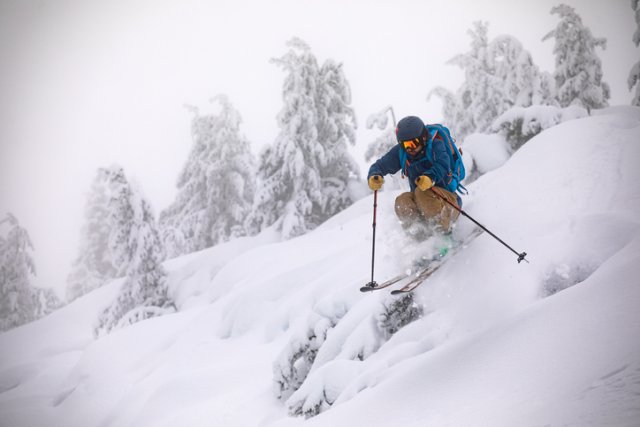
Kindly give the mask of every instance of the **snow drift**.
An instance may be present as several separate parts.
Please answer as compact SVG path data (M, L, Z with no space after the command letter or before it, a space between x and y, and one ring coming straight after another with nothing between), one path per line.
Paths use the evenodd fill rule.
M366 197L305 236L279 243L271 233L240 239L166 262L170 292L181 309L178 313L148 320L94 340L91 333L98 314L115 296L122 281L115 281L43 319L0 335L0 426L49 426L292 426L301 424L341 426L438 425L536 426L541 425L636 425L640 417L640 298L640 190L636 163L640 156L640 108L614 108L547 129L525 144L508 162L472 183L463 208L518 250L527 251L530 264L517 264L516 257L485 233L474 240L408 298L391 297L386 291L364 295L357 289L369 280L372 197ZM405 239L392 211L396 190L379 194L376 280L382 280L407 267L410 259L428 249ZM454 233L465 237L474 226L462 217Z

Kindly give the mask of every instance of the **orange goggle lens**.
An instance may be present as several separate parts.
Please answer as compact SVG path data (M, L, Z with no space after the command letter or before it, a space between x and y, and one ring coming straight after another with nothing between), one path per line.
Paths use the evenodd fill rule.
M404 149L417 149L420 143L420 139L418 138L414 138L414 139L402 141L401 143Z

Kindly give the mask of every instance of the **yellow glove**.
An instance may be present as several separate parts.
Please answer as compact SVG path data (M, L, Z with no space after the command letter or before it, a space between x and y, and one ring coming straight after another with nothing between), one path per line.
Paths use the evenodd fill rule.
M417 178L415 182L417 186L421 191L425 191L432 187L433 187L434 183L430 177L423 175Z
M372 175L368 180L368 184L371 190L375 191L380 190L384 182L384 178L382 176L378 175Z

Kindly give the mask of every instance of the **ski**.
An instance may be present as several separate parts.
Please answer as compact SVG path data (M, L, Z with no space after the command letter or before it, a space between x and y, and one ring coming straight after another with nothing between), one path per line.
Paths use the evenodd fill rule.
M427 279L430 275L436 272L444 263L444 261L439 261L436 263L434 263L427 267L425 269L418 273L418 275L399 289L393 290L391 291L391 295L397 295L411 292Z
M408 293L412 291L425 281L443 265L446 263L447 259L455 255L467 246L477 237L482 233L482 229L475 229L468 237L463 240L463 242L450 250L445 257L433 262L421 271L412 279L401 288L391 291L391 295L396 295Z
M360 292L370 292L386 288L410 276L408 275L410 274L402 273L380 284L376 284L376 286L364 286L360 288Z

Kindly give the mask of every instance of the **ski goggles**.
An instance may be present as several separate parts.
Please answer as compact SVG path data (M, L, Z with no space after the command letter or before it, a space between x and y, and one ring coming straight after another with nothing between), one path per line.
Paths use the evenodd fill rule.
M407 140L400 142L400 143L405 150L410 149L410 150L414 150L418 148L419 147L421 142L419 138L412 138L414 139Z

